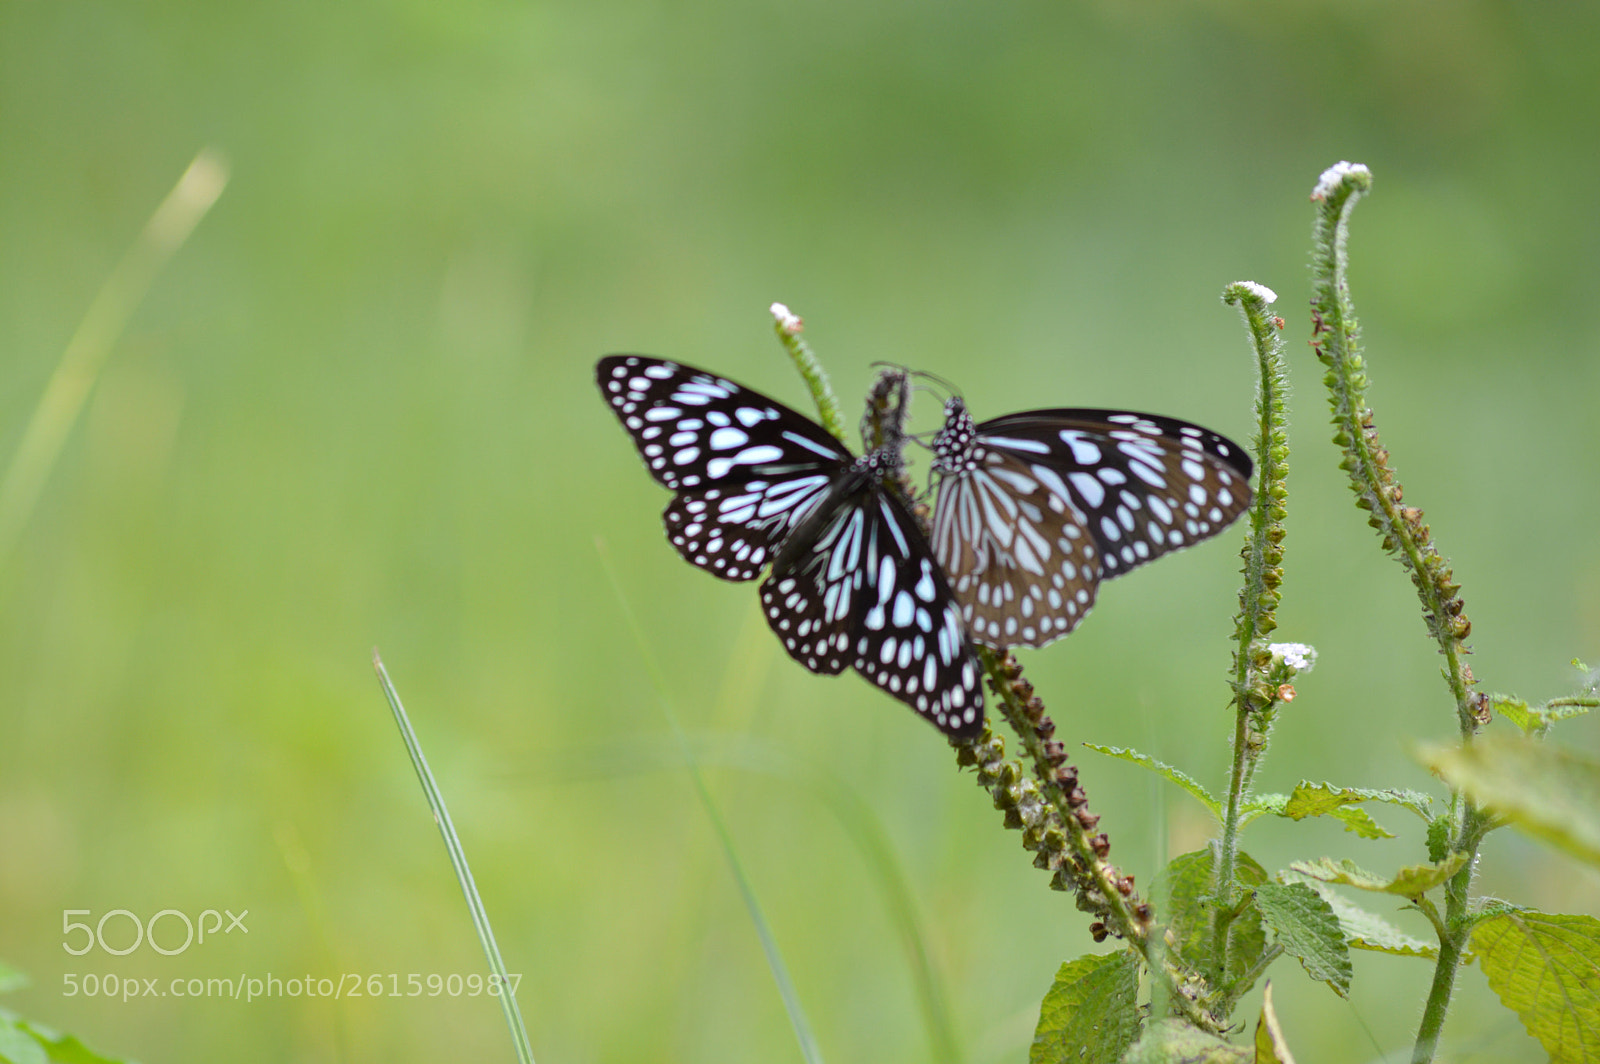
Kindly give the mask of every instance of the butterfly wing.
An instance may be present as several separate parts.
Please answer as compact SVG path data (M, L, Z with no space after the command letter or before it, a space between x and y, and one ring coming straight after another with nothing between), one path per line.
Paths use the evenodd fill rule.
M969 737L980 732L983 720L981 678L957 600L905 504L883 485L899 468L899 439L857 461L817 423L784 405L709 371L647 356L617 355L599 361L597 383L655 479L675 493L663 515L669 539L688 562L728 580L752 580L770 563L773 570L760 589L765 616L791 656L815 673L836 674L851 666L877 686L908 704L950 736Z
M1041 646L1072 631L1094 603L1100 572L1097 545L1086 529L1086 518L1067 495L1055 489L1010 454L986 449L970 472L942 480L934 514L933 545L935 556L948 574L966 621L977 641L992 646Z
M764 614L791 656L813 672L837 674L850 665L874 685L907 704L949 736L963 738L978 734L984 720L981 677L958 603L926 541L902 502L870 476L834 505L808 541L788 545L760 590Z
M747 387L710 372L669 360L637 355L613 355L599 360L596 373L598 386L656 480L677 493L662 515L669 539L686 561L727 580L754 579L787 537L851 465L853 458L827 431L806 416Z
M1098 583L1221 531L1249 506L1251 461L1242 448L1221 435L1180 420L1126 411L1082 408L1028 411L974 425L957 399L936 442L941 479L934 521L935 554L945 567L977 641L992 646L1043 646L1075 629L1095 599Z
M1099 545L1102 579L1116 577L1158 557L1218 534L1248 508L1252 497L1249 481L1253 466L1245 450L1225 436L1181 420L1120 410L1063 409L1023 412L983 422L976 427L981 445L1015 457L1056 491L1064 490L1086 519L1087 529Z

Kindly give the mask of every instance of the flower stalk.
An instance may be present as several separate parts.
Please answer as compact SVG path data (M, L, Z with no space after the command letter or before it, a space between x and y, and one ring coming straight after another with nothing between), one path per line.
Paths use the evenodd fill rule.
M1348 288L1348 220L1355 205L1371 186L1371 172L1360 164L1340 163L1323 174L1311 197L1317 205L1313 259L1313 350L1325 367L1335 429L1334 440L1344 454L1340 465L1349 474L1359 507L1368 513L1368 523L1379 532L1383 549L1395 556L1407 571L1422 603L1424 620L1445 661L1444 677L1454 700L1461 741L1467 745L1490 717L1489 697L1474 691L1476 681L1465 659L1471 626L1450 567L1434 545L1420 509L1402 504L1403 489L1382 446L1365 393L1368 381L1359 345L1359 328ZM1435 972L1412 1054L1413 1064L1429 1064L1433 1059L1451 998L1455 976L1471 932L1469 887L1479 844L1493 823L1470 798L1452 789L1448 852L1467 854L1461 870L1445 883L1445 908Z
M1275 612L1280 600L1287 492L1286 381L1283 356L1282 319L1269 313L1276 296L1269 288L1250 282L1237 282L1224 289L1223 302L1240 307L1257 358L1256 429L1253 441L1257 462L1257 484L1249 515L1249 534L1242 550L1244 584L1240 590L1231 681L1236 718L1232 760L1220 839L1217 845L1212 892L1214 903L1212 980L1220 982L1228 970L1229 929L1238 911L1235 879L1242 812L1257 765L1264 755L1278 704L1293 695L1284 676L1285 664L1264 645L1264 638L1276 628Z
M810 390L818 410L821 423L837 439L848 444L846 424L840 405L824 368L801 336L804 321L784 304L775 302L770 309L775 321L775 332Z
M1053 739L1054 725L1012 654L982 648L979 652L1002 715L1016 732L1034 768L1034 778L1029 778L1022 761L1005 759L1004 741L987 727L974 740L952 740L959 766L975 768L978 780L1005 816L1005 826L1023 831L1023 847L1035 853L1034 866L1052 873L1051 889L1074 892L1078 908L1096 917L1089 927L1097 943L1112 935L1124 939L1139 953L1152 977L1154 997L1164 999L1172 1010L1203 1030L1219 1035L1225 1025L1206 1005L1214 995L1201 977L1182 968L1164 942L1151 905L1136 894L1132 875L1124 875L1108 859L1110 843L1106 833L1097 831L1100 815L1091 812L1075 766L1068 765L1063 744Z

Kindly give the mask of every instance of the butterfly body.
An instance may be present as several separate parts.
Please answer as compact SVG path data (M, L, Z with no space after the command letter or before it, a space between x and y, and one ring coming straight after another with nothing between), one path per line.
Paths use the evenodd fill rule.
M1249 506L1251 461L1242 449L1222 435L1176 419L1127 411L1081 408L1026 411L976 423L959 397L947 402L945 426L935 435L933 470L940 480L931 538L935 554L948 576L975 641L989 646L1043 646L1071 632L1092 607L1100 582L1221 531Z
M900 490L903 404L889 404L880 445L857 458L816 422L758 392L696 367L641 355L615 355L598 362L597 384L657 481L675 493L662 515L669 539L686 561L726 580L746 581L771 570L759 589L764 616L790 655L814 673L836 674L851 666L876 686L911 706L950 736L971 737L984 722L981 678L959 604Z

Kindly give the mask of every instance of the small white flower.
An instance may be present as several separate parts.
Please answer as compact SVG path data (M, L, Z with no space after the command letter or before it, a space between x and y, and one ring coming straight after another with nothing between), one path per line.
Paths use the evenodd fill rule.
M792 335L800 332L803 326L801 318L793 313L787 306L781 303L775 302L770 306L770 312L785 331Z
M1269 305L1275 302L1277 298L1276 293L1269 288L1256 282L1246 281L1236 282L1236 287L1243 288L1262 302Z
M1336 190L1346 176L1358 174L1370 176L1370 170L1363 164L1341 161L1323 172L1311 195L1312 201L1321 201Z
M1275 661L1281 661L1297 672L1310 672L1316 663L1317 653L1314 647L1301 643L1274 643L1268 645L1267 649Z

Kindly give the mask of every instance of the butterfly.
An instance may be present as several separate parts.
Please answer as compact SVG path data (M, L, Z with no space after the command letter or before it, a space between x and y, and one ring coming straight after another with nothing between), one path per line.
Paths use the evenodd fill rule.
M775 400L708 370L643 355L612 355L598 361L597 386L633 441L652 476L674 494L662 516L669 540L687 562L728 581L750 581L771 567L759 590L763 613L790 656L814 673L837 674L851 666L871 683L915 709L948 736L964 739L978 734L983 724L982 678L961 609L900 488L904 442L900 429L907 387L899 371L899 400L880 420L882 442L856 458L818 423Z
M946 402L944 426L933 436L933 472L940 478L931 534L934 553L948 577L974 641L992 647L1043 646L1072 632L1094 603L1099 582L1220 532L1250 506L1252 460L1238 444L1215 432L1176 419L1126 411L1095 409L1049 409L1020 412L976 424L960 397Z

